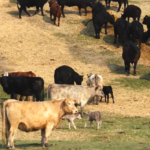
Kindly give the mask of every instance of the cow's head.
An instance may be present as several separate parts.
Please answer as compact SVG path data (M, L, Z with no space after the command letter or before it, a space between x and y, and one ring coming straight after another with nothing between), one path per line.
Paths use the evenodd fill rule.
M83 80L83 75L78 75L80 76L76 77L75 81L77 85L81 85Z
M143 20L143 24L146 24L148 19L148 16L146 15Z
M98 86L96 86L95 89L95 95L103 97L104 95L103 90L102 92L102 87Z
M74 104L75 104L76 100L73 100L69 98L66 98L63 102L63 106L62 107L65 114L74 114L78 113L78 109L76 108Z

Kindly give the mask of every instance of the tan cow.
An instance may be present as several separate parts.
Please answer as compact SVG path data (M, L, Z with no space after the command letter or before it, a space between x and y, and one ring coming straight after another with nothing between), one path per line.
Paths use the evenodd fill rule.
M41 142L43 147L47 147L48 145L48 138L52 130L54 130L57 126L61 120L62 117L66 114L72 114L78 113L78 112L77 108L73 105L75 100L68 98L64 100L55 101L35 102L27 102L19 101L11 99L8 100L3 103L2 112L2 138L4 143L6 138L7 142L7 147L10 149L14 149L14 134L17 129L27 132L41 130L41 135L42 137Z

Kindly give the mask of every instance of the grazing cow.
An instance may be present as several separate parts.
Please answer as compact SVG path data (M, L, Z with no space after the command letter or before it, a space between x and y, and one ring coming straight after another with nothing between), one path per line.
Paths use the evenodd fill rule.
M147 30L147 31L143 33L142 42L145 43L148 39L149 37L150 39L150 29Z
M90 99L96 95L101 96L103 96L103 93L100 87L99 86L93 87L78 85L74 85L58 84L51 84L48 86L47 97L50 98L52 100L58 99L56 100L63 99L69 97L72 99L77 99L76 104L81 106L81 116L83 116L83 110L84 106Z
M106 101L106 96L107 98L107 103L109 103L109 94L111 94L112 99L113 103L115 103L114 100L113 91L111 86L103 86L103 90L105 97L105 103ZM102 101L102 96L101 99L100 101Z
M95 0L57 0L58 3L61 7L63 17L65 17L64 12L64 7L65 5L70 7L74 6L78 6L79 12L80 16L81 14L81 8L84 8L85 12L85 15L87 15L87 12L86 7L88 6L92 8L92 4L95 3Z
M100 129L101 127L102 122L101 119L101 113L98 111L93 112L87 113L87 122L90 122L89 123L91 129L91 125L93 121L96 121L97 123L97 129ZM86 128L87 124L86 122L85 125Z
M32 77L36 77L36 75L31 71L27 71L29 72L8 72L10 73L6 72L4 72L6 73L1 75L3 76L12 76L10 77L15 76L19 76ZM23 96L18 95L17 99L19 100L21 96L22 101L23 99L24 101ZM32 101L32 96L29 96L29 100ZM28 95L26 98L27 101L28 97Z
M130 26L129 22L122 18L118 18L114 24L114 44L116 44L117 34L119 36L119 40L117 46L119 49L120 44L124 41L122 40L127 41L129 38L129 32Z
M15 94L18 94L24 96L29 96L33 95L35 96L37 101L43 101L44 99L44 80L40 77L29 77L17 76L13 77L15 76L10 77L2 76L4 77L0 77L0 84L2 85L3 89L7 94L11 94L11 99L14 99Z
M33 15L35 15L39 10L39 6L41 9L41 13L44 17L43 10L43 8L44 4L49 0L17 0L17 5L19 12L19 17L21 20L21 13L23 9L28 16L29 16L31 15L27 12L26 7L31 8L29 7L34 7L35 5L36 9L36 10ZM20 4L20 8L19 6Z
M105 0L106 6L107 9L107 2L108 4L108 8L110 8L110 3L111 1L118 2L119 3L119 7L117 11L118 12L119 12L121 7L122 3L124 3L124 10L126 7L127 4L128 6L128 0Z
M143 26L140 22L136 21L133 21L130 26L130 34L131 38L130 36L131 40L131 41L136 42L136 39L140 40L139 41L139 48L141 48L141 43L143 35L143 30L144 32Z
M54 17L54 25L56 25L56 17L58 17L58 27L60 24L61 11L61 7L60 7L58 3L57 5L57 3L53 1L49 1L50 13L50 18L52 21L52 14Z
M71 129L70 125L70 121L71 122L75 130L76 128L76 127L74 123L74 120L77 119L82 119L81 116L81 114L69 114L71 115L66 115L62 117L62 120L67 120L68 121L69 129Z
M41 137L42 135L41 143L43 147L48 147L48 138L52 130L54 130L60 122L62 117L67 114L72 114L79 113L77 109L74 105L74 100L70 99L66 99L57 101L34 102L23 102L15 100L9 99L3 103L2 112L2 138L4 143L6 138L7 142L7 147L10 149L15 149L14 142L14 136L17 129L18 129L25 132L29 132L34 131L41 130Z
M97 8L102 7L99 1L98 3L97 3L93 6L92 13L92 18L95 31L96 36L95 37L95 38L100 39L100 34L102 26L105 25L105 34L107 34L107 24L108 22L112 24L114 24L115 18L114 20L114 15L110 15L107 11L106 13L106 9L99 9Z
M54 75L55 83L58 84L72 84L73 86L74 82L76 82L77 85L81 85L81 84L83 80L83 76L80 75L71 68L72 67L67 66L63 65L65 66L61 66L56 69Z
M123 49L122 58L124 59L125 69L125 70L127 77L130 73L130 63L134 64L134 71L133 75L136 75L136 66L138 61L140 57L141 51L140 53L140 49L137 45L137 44L130 41L126 43L123 45Z
M143 20L143 24L147 25L147 28L150 29L150 17L149 17L146 15Z
M126 19L126 17L128 17L128 21L129 21L129 17L132 17L134 21L135 20L136 20L137 17L139 22L139 20L141 15L141 9L138 7L134 5L128 5L128 7L124 10L124 14L122 14L122 18Z

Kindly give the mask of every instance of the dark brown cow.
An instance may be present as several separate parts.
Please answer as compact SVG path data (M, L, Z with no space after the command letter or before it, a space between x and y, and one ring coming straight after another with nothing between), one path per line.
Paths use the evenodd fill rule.
M36 75L31 71L27 71L29 72L12 72L8 73L8 76L19 76L32 77L36 77ZM21 96L22 100L24 100L22 96L18 95L17 98L19 100ZM29 100L31 101L32 100L32 96L29 96ZM25 100L28 100L28 96L27 96ZM4 74L1 75L4 76Z
M57 3L53 1L49 1L48 4L49 2L50 12L50 18L52 21L52 14L54 17L54 25L56 25L56 17L58 17L58 27L60 24L61 11L61 7L60 7L58 3L57 5Z

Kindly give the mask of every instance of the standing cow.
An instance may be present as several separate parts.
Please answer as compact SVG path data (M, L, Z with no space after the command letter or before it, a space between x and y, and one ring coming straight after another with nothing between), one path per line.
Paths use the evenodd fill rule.
M59 101L55 101L35 102L23 102L15 100L10 99L4 102L2 108L2 139L4 143L6 139L7 141L7 147L10 149L15 149L14 143L14 139L15 133L18 129L25 132L29 132L34 131L41 130L41 136L42 136L41 140L41 144L43 147L48 147L48 138L52 130L54 130L60 122L62 117L67 114L74 114L79 113L77 109L74 105L74 100L67 98L69 99L64 99Z
M147 28L150 29L150 17L146 15L143 20L143 24L147 25Z
M139 22L141 14L141 10L138 6L132 5L128 5L128 7L124 10L124 14L122 14L122 18L126 19L127 16L128 18L128 22L129 20L129 18L132 17L135 22L136 18L137 18Z
M77 85L81 85L81 84L83 80L83 76L78 74L78 73L74 71L71 67L67 66L63 65L65 66L61 66L56 69L54 75L54 79L56 84L70 84L74 85L74 83L75 81Z
M126 43L123 45L123 50L122 57L124 61L125 67L125 72L127 76L130 74L130 63L134 64L134 71L133 75L136 75L136 66L141 54L140 49L137 45L137 44L130 41Z
M40 77L30 77L16 76L10 77L2 76L4 77L0 77L0 84L2 85L3 89L6 93L11 95L11 99L14 99L15 98L15 94L18 94L24 96L29 96L33 95L35 96L37 101L44 101L44 80Z
M95 3L95 0L57 0L58 3L61 7L63 17L65 17L64 12L64 7L65 5L70 7L74 6L78 6L79 12L80 16L81 14L81 8L84 8L85 12L85 15L87 15L87 12L86 7L88 6L92 8L93 3Z
M72 99L77 99L76 104L81 106L81 116L83 116L83 109L85 104L92 98L96 95L100 96L104 96L102 91L100 87L99 86L93 87L78 85L74 85L58 84L51 84L48 86L47 93L47 98L50 98L52 100L58 99L56 100L64 99L68 97Z
M49 1L50 13L50 18L52 21L52 14L54 17L54 25L56 25L56 17L58 17L58 27L60 24L61 11L61 7L60 7L58 3L57 5L57 3L53 1Z
M17 5L19 12L19 17L21 20L21 13L23 9L28 16L29 16L31 15L27 12L26 7L31 8L29 7L34 7L35 5L36 9L36 10L33 15L35 15L39 10L39 6L41 9L41 14L44 15L43 10L43 8L44 4L49 0L17 0ZM20 8L19 6L20 4Z
M117 11L118 12L119 12L121 7L122 3L124 3L124 10L126 7L127 4L128 6L128 0L105 0L106 6L107 9L107 5L108 3L108 8L110 8L110 3L111 1L118 2L119 3L119 7Z

